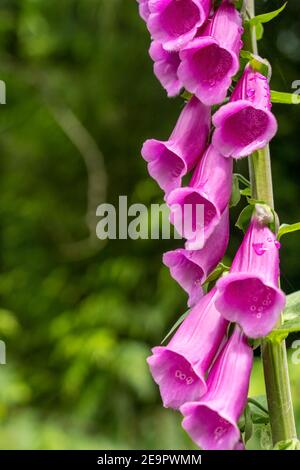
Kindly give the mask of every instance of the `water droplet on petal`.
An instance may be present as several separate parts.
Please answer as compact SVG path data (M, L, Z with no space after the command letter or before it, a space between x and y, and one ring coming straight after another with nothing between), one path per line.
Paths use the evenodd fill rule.
M255 94L255 89L253 88L251 88L247 90L247 94L246 92L248 98L250 98L254 96Z
M220 426L221 427L217 427L214 431L214 436L216 440L218 439L224 434L225 430L224 428Z
M277 240L275 240L274 243L276 248L279 249L281 248L281 243Z
M260 256L264 254L267 250L264 245L264 243L253 243L252 246L256 254Z
M260 319L262 315L260 314L262 313L257 313L256 318L259 319Z
M256 306L255 305L251 305L250 307L250 311L255 312L256 310Z

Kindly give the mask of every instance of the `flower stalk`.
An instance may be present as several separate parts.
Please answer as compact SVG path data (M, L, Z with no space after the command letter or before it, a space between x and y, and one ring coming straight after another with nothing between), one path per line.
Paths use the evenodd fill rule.
M261 343L261 350L265 381L273 443L274 445L278 442L296 438L296 431L292 400L290 386L286 346L285 341L277 342L264 338ZM257 151L249 158L249 162L252 194L253 198L264 201L272 208L274 208L272 177L271 169L270 150L268 145L264 148ZM252 53L257 54L258 50L255 28L251 26L245 33L245 45ZM255 16L255 0L245 0L244 12L243 12L245 20Z

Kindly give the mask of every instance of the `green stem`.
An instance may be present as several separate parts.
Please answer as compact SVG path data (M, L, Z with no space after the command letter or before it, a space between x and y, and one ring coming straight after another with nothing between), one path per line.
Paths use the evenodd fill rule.
M261 350L266 390L270 420L273 441L274 445L278 442L290 439L297 437L295 423L291 393L285 341L279 342L271 342L268 338L263 338L261 345ZM252 192L252 197L263 201L274 209L273 189L272 180L270 152L268 145L265 148L254 153L249 159L249 164ZM250 28L245 34L245 42L250 51L256 54L258 52L255 28ZM246 14L245 18L255 16L255 0L245 0Z

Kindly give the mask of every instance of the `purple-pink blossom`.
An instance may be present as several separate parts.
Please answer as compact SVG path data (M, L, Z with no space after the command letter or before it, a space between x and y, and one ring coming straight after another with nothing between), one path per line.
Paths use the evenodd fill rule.
M227 248L229 237L229 210L225 209L218 224L212 234L208 239L202 249L198 250L188 250L181 248L165 253L163 257L163 262L170 270L172 276L189 295L188 306L193 307L200 299L203 295L202 285L213 270L224 256Z
M180 235L187 239L185 247L189 250L197 250L203 248L203 244L210 236L219 222L222 214L228 205L232 190L232 160L225 158L211 145L210 145L194 171L191 181L188 187L176 188L167 196L167 203L170 208L170 219ZM199 236L203 231L203 237ZM203 212L199 210L202 207Z
M263 147L273 138L277 131L277 123L276 119L270 110L271 109L270 90L267 77L254 70L248 64L232 95L229 103L225 105L216 112L213 117L213 123L216 128L212 141L215 146L224 156L236 158L244 157Z
M216 306L220 313L228 320L240 324L247 336L257 338L268 335L275 326L285 305L285 294L278 288L279 274L279 249L280 245L272 231L261 221L254 217L246 233L243 241L233 261L229 274L220 279L217 283L218 295L216 301Z
M144 144L142 150L142 156L148 163L148 170L150 175L156 180L159 185L167 194L172 190L181 186L182 177L192 170L196 163L202 155L206 146L208 138L211 120L210 108L204 105L194 96L186 104L168 141L161 141L153 139L147 140Z
M149 4L149 0L137 0L137 1L139 4L139 13L142 19L143 19L146 23L148 19L150 14Z
M181 89L182 89L182 85L178 77L178 69L180 62L179 53L175 51L166 51L160 43L154 40L151 44L149 51L150 56L154 62L154 73L157 78L160 82L164 89L166 90L169 97L173 97L179 94Z
M207 381L207 392L200 400L184 404L180 409L184 417L183 426L197 445L206 450L236 450L241 449L240 436L240 432L238 426L238 421L243 411L246 404L249 385L249 380L253 362L253 353L252 349L248 344L246 338L240 329L236 327L232 335L227 342L218 357L209 374Z
M199 27L206 21L211 9L211 0L149 0L149 4L150 15L147 21L147 25L153 39L161 43L166 50L178 50L185 46L196 34Z
M206 393L207 388L205 375L209 368L225 336L228 323L219 313L215 308L214 301L216 293L216 289L212 289L206 296L202 297L198 303L190 312L166 347L155 347L152 351L154 354L147 359L152 374L155 381L159 386L160 392L164 406L177 409L186 402L200 399L201 396Z
M178 75L181 81L187 90L194 94L204 103L208 105L216 104L222 102L225 98L232 81L232 77L239 71L239 53L242 46L241 36L243 31L241 15L229 1L224 1L214 14L200 30L195 38L184 48L180 52L180 57L182 62L178 70Z

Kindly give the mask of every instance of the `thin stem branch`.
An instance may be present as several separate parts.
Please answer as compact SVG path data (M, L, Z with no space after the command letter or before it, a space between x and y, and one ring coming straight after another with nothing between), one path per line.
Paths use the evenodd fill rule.
M263 365L266 390L273 441L274 445L278 442L290 439L297 437L290 386L288 367L286 346L284 341L275 343L265 338L261 344L261 350ZM274 209L274 206L270 152L269 145L264 148L254 153L249 159L249 165L252 193L252 197L259 200L262 200ZM249 28L245 35L245 43L248 50L257 55L258 53L256 34L255 28ZM245 0L245 7L246 13L244 18L255 16L255 0Z
M267 409L262 405L254 399L252 398L248 398L248 403L251 403L252 404L262 411L268 415L269 413Z

